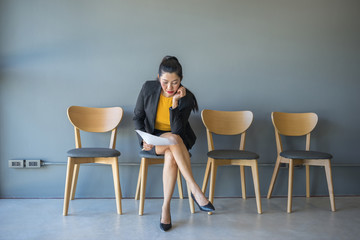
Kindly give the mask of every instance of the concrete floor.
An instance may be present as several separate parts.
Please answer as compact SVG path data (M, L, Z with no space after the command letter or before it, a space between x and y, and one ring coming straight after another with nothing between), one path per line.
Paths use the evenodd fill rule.
M162 199L146 199L144 216L138 216L138 201L127 199L122 200L123 215L116 215L115 199L77 199L70 202L69 215L65 217L62 214L63 199L0 199L0 239L4 240L31 239L41 240L74 239L78 240L107 239L242 239L256 240L261 239L327 239L359 239L360 231L360 197L336 197L337 212L330 212L329 199L326 197L316 197L308 199L296 196L293 200L293 213L286 214L286 198L262 199L263 214L257 214L255 199L251 198L244 200L237 198L215 198L216 212L211 216L196 209L195 215L190 213L187 199L182 200L176 199L172 200L172 214L173 228L168 232L164 233L159 228L159 222Z

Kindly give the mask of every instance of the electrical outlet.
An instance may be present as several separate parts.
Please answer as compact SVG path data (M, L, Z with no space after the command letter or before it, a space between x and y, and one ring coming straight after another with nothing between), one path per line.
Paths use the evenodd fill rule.
M24 162L24 160L9 160L9 168L23 168L25 167Z
M41 166L41 160L25 160L25 164L26 168L40 168Z

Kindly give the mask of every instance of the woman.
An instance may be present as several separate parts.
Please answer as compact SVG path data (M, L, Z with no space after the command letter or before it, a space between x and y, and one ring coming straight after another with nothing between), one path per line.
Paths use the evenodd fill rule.
M191 92L181 85L182 77L182 68L177 58L172 56L167 56L163 58L159 68L157 80L145 82L138 97L134 113L134 117L135 129L170 139L177 144L172 145L158 146L150 145L139 138L142 149L152 154L160 155L164 155L163 182L164 199L160 221L160 227L164 232L172 228L170 210L170 202L175 186L178 167L184 177L192 193L192 197L201 210L209 212L215 210L212 204L208 201L195 181L193 177L191 168L189 150L195 144L196 137L188 121L191 111L197 111L198 109L196 98Z

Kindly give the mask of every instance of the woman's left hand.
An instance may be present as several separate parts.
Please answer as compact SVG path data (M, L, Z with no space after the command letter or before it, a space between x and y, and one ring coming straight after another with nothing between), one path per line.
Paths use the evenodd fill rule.
M185 89L182 85L181 88L180 86L173 98L173 100L177 101L183 97L186 96L186 87Z

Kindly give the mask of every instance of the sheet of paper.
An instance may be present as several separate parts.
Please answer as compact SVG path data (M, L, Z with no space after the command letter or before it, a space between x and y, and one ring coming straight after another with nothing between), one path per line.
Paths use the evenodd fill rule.
M176 143L167 138L159 137L139 130L135 130L142 138L147 144L155 145L172 145L176 144Z

